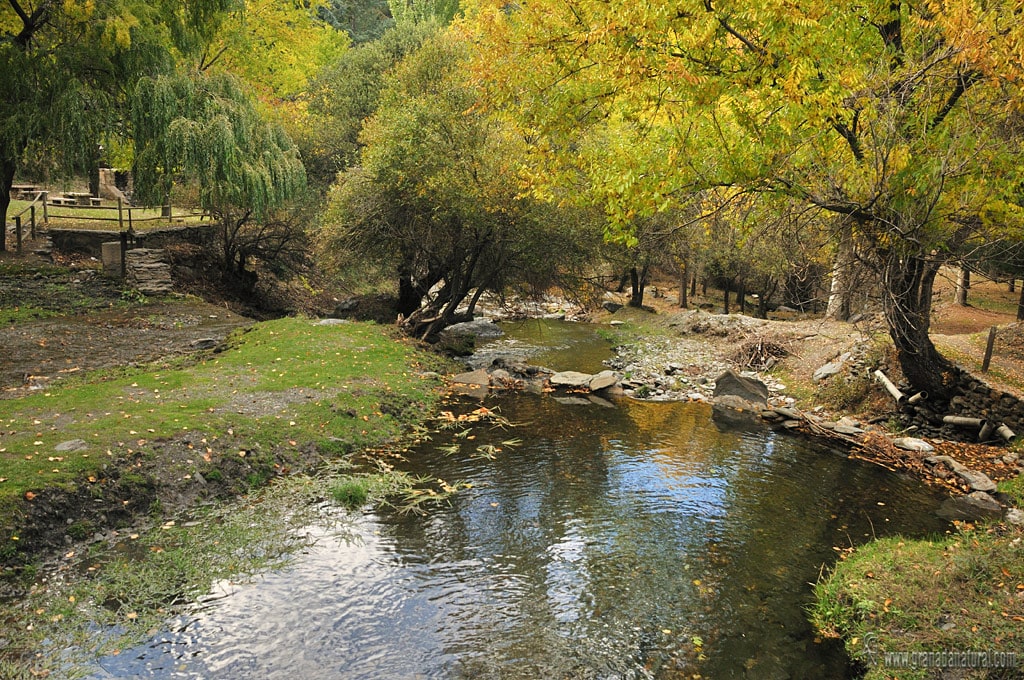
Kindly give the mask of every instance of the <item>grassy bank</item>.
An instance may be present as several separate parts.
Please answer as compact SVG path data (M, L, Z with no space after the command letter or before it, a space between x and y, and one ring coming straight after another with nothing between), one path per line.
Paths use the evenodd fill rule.
M933 540L907 540L896 537L873 541L838 563L832 573L816 585L812 620L824 634L843 637L848 653L867 668L866 680L897 678L904 680L948 677L965 678L1020 678L1024 672L1024 530L997 523L979 525L959 524L957 533ZM1001 483L1001 490L1014 498L1018 506L1024 503L1024 481L1020 478ZM999 655L1014 655L1012 669L984 669L981 664L1005 663L1008 659ZM969 653L989 653L987 659ZM942 653L952 652L957 656L943 658ZM954 668L965 663L973 668Z
M139 640L198 599L209 597L219 581L238 579L282 563L309 538L301 528L314 515L344 524L346 499L329 502L347 482L359 485L363 501L384 494L400 494L425 483L393 473L363 477L353 472L350 454L395 441L428 413L439 396L439 381L428 371L441 361L381 326L355 323L320 325L306 319L282 319L257 325L230 338L226 349L134 369L94 373L21 399L0 402L0 510L5 590L14 596L0 603L0 678L77 677L94 656L113 653ZM49 567L39 571L34 560L48 554Z
M131 514L157 513L173 494L197 496L216 495L218 485L236 490L259 486L269 478L393 438L419 419L435 397L437 382L419 376L435 359L373 324L318 325L306 319L283 319L258 325L231 338L225 351L178 359L144 368L101 372L20 399L5 401L0 426L0 559L10 564L17 553L34 552L33 541L45 543L53 527L33 527L47 519L47 504L71 494L102 499L110 488ZM103 527L74 527L72 539ZM91 523L84 503L82 522Z

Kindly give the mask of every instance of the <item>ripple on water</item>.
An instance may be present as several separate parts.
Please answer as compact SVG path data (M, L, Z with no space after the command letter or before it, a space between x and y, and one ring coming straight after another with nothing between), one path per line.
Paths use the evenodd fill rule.
M803 614L812 582L833 557L832 547L897 532L918 535L946 527L933 513L939 498L916 482L771 432L720 430L702 405L621 402L617 410L569 408L547 399L525 395L501 402L502 413L514 422L528 423L514 432L525 444L486 460L425 449L410 455L409 471L468 481L474 486L428 515L369 514L354 523L358 541L344 541L326 528L316 528L317 546L286 569L264 575L202 612L180 633L165 633L144 647L102 662L108 677L327 678L668 678L697 673L706 678L847 677L846 659L839 647L816 643ZM477 427L475 444L509 438L509 432Z

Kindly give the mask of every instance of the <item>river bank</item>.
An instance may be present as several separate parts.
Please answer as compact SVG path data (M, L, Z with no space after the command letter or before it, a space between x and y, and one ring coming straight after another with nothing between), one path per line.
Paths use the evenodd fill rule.
M853 456L913 475L951 494L952 518L971 517L971 521L957 521L957 533L925 540L894 538L871 542L860 548L835 546L839 560L833 571L823 574L816 585L811 619L823 636L842 638L850 658L861 664L868 679L1018 677L1024 661L1024 530L1020 508L1024 506L1024 478L1021 466L1022 445L993 446L928 436L929 451L904 451L891 445L894 436L918 433L912 423L902 421L896 405L871 376L876 369L899 375L881 328L814 321L776 323L691 311L658 317L627 309L604 318L619 345L611 365L622 372L627 390L637 397L709 401L714 378L729 366L763 381L770 389L769 404L802 419L790 423L815 437L826 436L851 449ZM979 492L945 465L930 464L938 456L980 471L999 483L989 494ZM835 437L814 423L845 423L852 431L865 430L864 437ZM1001 389L1013 391L1013 363L999 377ZM943 336L943 341L963 348L970 343ZM1003 333L1012 341L1013 327ZM941 658L935 652L957 652Z

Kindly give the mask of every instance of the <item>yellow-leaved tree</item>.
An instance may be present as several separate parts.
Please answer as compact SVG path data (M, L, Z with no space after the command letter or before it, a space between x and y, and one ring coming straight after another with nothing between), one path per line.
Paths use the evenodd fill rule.
M842 2L770 0L755 4L724 0L649 0L612 4L595 0L470 0L460 30L476 47L474 73L494 108L503 112L534 142L528 175L536 190L547 194L570 173L585 172L602 191L613 235L629 240L634 216L667 210L712 187L729 187L786 197L836 215L881 282L883 310L906 378L940 405L955 394L957 370L933 345L928 334L933 283L940 268L970 237L1001 238L1019 225L1020 150L1024 37L1021 2L1000 0L982 5L967 0L906 2ZM608 154L587 141L612 130L624 136L617 154Z

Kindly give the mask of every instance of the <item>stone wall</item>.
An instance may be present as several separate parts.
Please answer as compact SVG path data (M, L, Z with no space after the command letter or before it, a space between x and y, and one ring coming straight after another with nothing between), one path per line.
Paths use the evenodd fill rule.
M133 247L140 248L163 248L169 245L184 244L192 244L204 247L211 247L214 243L217 232L217 225L213 224L196 225L160 228L137 233ZM47 231L56 252L80 254L100 258L102 254L102 243L121 240L119 232L106 230L62 229L51 228Z
M919 428L919 434L958 440L972 441L977 439L977 432L959 426L943 424L942 417L948 415L985 419L992 427L987 441L1003 441L992 429L1003 423L1019 437L1024 436L1024 399L992 387L976 376L964 372L961 377L956 396L951 400L948 411L940 413L931 410L927 404L908 408L908 419Z

